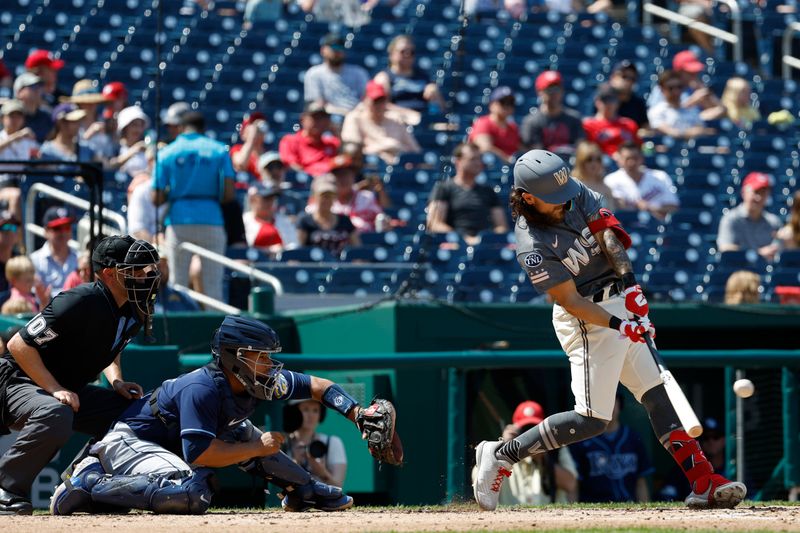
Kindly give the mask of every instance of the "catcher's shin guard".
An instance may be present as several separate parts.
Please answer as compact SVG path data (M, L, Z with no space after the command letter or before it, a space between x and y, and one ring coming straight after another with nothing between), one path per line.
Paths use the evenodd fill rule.
M107 476L94 485L91 494L94 502L152 511L159 514L204 514L208 508L213 494L206 479L211 472L198 470L190 476L179 480L173 480L157 475L137 475Z
M255 458L243 463L239 463L239 468L244 471L253 476L264 478L285 491L290 492L301 486L308 484L312 479L310 473L301 467L284 453L285 452L279 452L269 456L259 458Z

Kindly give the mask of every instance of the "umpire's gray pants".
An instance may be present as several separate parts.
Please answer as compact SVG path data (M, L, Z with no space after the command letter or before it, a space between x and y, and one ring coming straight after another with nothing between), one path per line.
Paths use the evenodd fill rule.
M176 283L185 286L189 286L189 270L192 254L178 249L179 244L183 242L192 243L217 253L224 255L226 248L227 238L224 226L200 225L171 225L166 228L165 235L165 251L170 267L170 278ZM218 300L223 300L223 283L224 267L219 263L203 259L202 264L202 273L203 293Z
M9 428L20 431L17 439L0 459L0 487L16 494L28 496L34 479L69 439L73 430L100 438L130 402L109 389L88 385L77 392L80 402L80 407L77 413L26 378L13 378L6 391L5 420Z

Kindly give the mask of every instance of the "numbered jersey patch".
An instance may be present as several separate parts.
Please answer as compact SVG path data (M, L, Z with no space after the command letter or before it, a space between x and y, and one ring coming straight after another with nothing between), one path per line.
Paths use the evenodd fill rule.
M37 314L34 318L30 320L26 326L26 329L29 336L40 346L58 337L58 335L52 328L48 327L44 318L41 314Z

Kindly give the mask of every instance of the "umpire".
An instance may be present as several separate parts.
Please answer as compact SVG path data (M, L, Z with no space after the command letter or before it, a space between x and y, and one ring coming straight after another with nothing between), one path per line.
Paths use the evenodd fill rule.
M11 429L20 431L16 441L0 460L0 514L33 514L29 491L36 476L70 437L73 429L100 438L133 398L141 397L144 393L138 384L123 381L120 363L120 353L152 313L154 299L159 287L158 253L151 244L125 235L107 237L98 244L91 256L96 280L59 294L9 341L6 354L0 359L0 432L7 433ZM114 390L89 385L100 372L104 373Z

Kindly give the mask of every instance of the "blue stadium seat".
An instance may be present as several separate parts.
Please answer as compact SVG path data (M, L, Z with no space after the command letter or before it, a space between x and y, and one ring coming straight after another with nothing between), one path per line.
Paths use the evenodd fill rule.
M322 248L314 247L302 247L289 250L285 250L279 253L276 258L278 261L285 262L300 262L304 263L325 262L332 262L336 260L331 254Z

